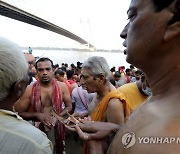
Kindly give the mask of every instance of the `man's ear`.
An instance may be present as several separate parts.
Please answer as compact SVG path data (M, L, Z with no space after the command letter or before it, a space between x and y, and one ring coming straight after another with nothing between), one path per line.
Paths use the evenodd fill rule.
M105 76L102 74L101 74L99 78L100 78L100 83L103 84L106 80Z
M23 89L22 85L22 81L17 81L14 86L12 90L13 90L14 96L18 98L19 99L22 95L22 91Z
M180 21L177 22L172 24L168 26L168 28L165 33L164 37L164 41L166 41L166 42L170 40L179 35L180 35Z
M168 7L168 11L172 14L173 14L168 23L166 31L164 37L164 41L168 41L179 35L180 35L180 0L176 0Z

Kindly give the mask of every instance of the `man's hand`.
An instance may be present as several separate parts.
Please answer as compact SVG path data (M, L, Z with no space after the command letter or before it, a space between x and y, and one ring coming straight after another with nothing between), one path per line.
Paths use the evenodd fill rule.
M85 141L92 140L101 140L107 137L111 132L110 130L100 130L94 133L87 133L82 131L79 126L75 126L76 130L76 131L79 135L80 138Z
M36 116L39 121L44 123L46 126L50 127L54 127L56 123L57 119L53 116L51 116L45 113L36 113Z
M111 134L111 132L120 128L120 125L115 124L106 122L98 122L82 120L78 120L81 122L77 124L74 127L74 128L66 126L66 128L72 131L76 131L79 135L79 137L83 140L87 141L88 140L97 140L101 139L100 140L105 138Z

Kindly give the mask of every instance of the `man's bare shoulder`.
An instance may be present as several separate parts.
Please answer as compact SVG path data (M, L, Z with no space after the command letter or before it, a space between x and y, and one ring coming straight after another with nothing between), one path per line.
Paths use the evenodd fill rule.
M115 98L113 98L109 100L108 105L109 106L115 106L120 103L123 103L119 100L121 99Z
M172 140L172 137L177 138L180 136L180 114L178 110L176 109L180 107L179 106L178 103L174 103L173 105L168 102L163 102L162 104L155 102L157 103L148 103L141 106L131 115L123 127L119 131L115 137L109 149L109 153L171 153L173 149L175 149L180 150L180 148L178 144L174 143L169 143L165 144L165 141L166 142L170 142L170 137ZM130 135L134 134L135 138L135 145L134 145L130 148L124 148L126 142L125 141L123 145L122 139L124 135L125 137L127 134L131 134ZM149 143L151 142L158 142L156 143ZM158 143L160 142L164 142L164 143ZM179 140L180 142L180 137Z
M63 89L67 86L66 85L64 82L57 81L58 84L60 89L62 90Z
M33 85L28 85L26 88L24 95L30 95L31 94Z
M123 112L123 106L122 102L118 99L116 98L112 98L114 99L110 99L108 103L107 110L108 112L113 114L114 113L117 111L118 113Z

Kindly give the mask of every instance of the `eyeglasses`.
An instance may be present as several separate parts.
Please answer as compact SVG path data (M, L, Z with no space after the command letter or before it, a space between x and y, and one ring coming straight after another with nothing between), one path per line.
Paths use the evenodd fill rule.
M80 76L80 80L82 78L85 80L89 79L90 76L89 75L85 75L81 74Z
M87 80L91 77L89 76L93 76L95 78L102 76L104 74L91 75L85 75L81 74L80 76L80 80L82 78L85 80Z

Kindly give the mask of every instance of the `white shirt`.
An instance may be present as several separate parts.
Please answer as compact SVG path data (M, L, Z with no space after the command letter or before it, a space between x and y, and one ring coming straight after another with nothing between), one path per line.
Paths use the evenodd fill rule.
M52 144L45 134L38 129L31 125L31 124L24 120L19 116L15 113L7 110L4 110L0 109L0 154L52 154Z
M73 89L72 94L72 102L75 103L75 111L73 112L80 113L84 113L88 112L88 107L92 100L95 94L93 93L88 93L86 89L85 91L82 87L82 86L78 87L77 87Z

